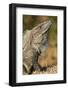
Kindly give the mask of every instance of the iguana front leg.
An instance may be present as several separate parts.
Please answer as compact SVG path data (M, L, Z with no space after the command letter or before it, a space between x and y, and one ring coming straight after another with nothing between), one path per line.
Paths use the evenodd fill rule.
M38 58L41 52L42 51L36 52L36 49L33 53L32 64L33 62L33 67L34 71L40 71L40 67L38 63Z

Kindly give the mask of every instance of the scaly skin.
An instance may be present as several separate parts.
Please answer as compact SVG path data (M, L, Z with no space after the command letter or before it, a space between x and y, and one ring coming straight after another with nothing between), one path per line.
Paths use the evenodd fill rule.
M24 74L26 71L26 75L27 74L31 73L31 68L35 69L34 70L38 69L36 70L40 70L38 63L38 58L41 53L42 52L46 49L47 45L47 33L51 25L51 21L49 20L47 21L46 21L42 23L41 23L35 27L31 30L26 32L24 36L24 40L23 55L23 66L24 66L26 70L24 70Z

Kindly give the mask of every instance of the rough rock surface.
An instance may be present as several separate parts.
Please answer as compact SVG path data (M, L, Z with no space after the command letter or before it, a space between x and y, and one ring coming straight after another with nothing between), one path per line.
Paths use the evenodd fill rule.
M55 65L50 67L49 68L48 66L46 70L40 71L34 71L33 74L56 74L57 72L57 66Z

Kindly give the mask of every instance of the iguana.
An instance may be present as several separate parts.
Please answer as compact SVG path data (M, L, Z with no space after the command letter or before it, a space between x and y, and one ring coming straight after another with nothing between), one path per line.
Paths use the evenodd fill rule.
M23 73L26 74L30 74L33 67L34 70L40 70L40 68L37 61L40 54L46 49L47 45L47 34L49 29L51 25L51 21L50 20L46 20L48 21L45 21L41 23L35 27L31 30L27 30L25 34L24 33L24 37L23 44L24 42L23 51Z

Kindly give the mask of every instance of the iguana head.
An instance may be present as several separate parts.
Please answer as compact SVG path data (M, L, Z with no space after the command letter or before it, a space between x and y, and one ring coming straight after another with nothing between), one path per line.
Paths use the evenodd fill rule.
M46 21L45 21L41 23L32 29L32 32L33 30L35 35L38 31L39 32L40 29L41 33L42 33L46 32L49 28L51 24L51 22L52 21L48 20Z
M45 46L47 42L46 43L47 39L47 33L51 25L51 21L49 20L47 21L46 21L38 25L32 29L31 33L30 42L32 43L32 47L38 51L39 51L39 48L42 49L40 48L44 49L42 47L44 46L45 48Z

